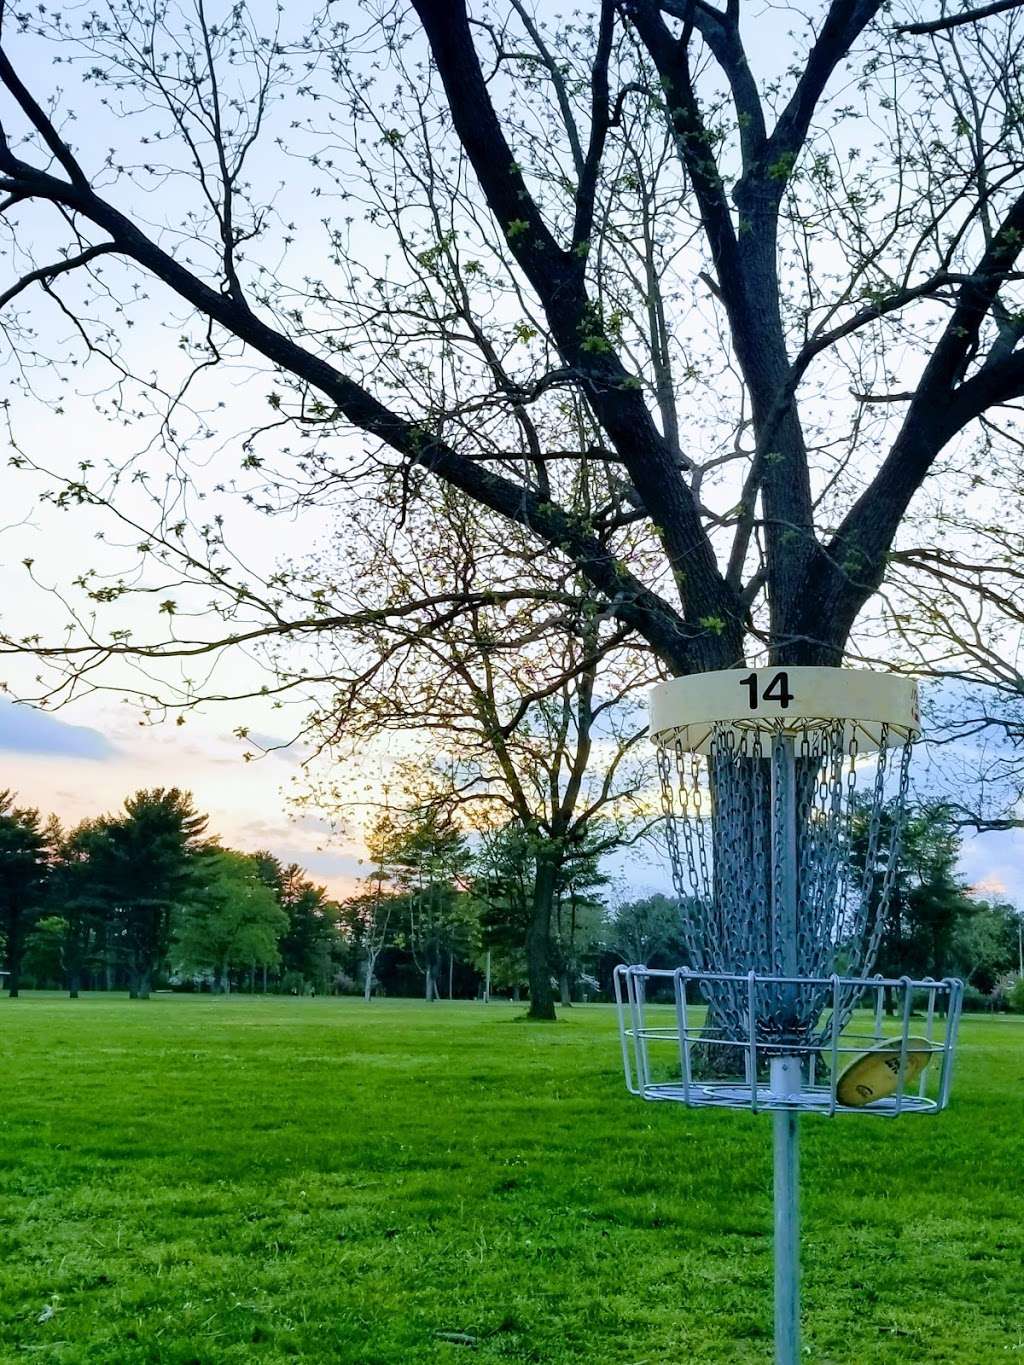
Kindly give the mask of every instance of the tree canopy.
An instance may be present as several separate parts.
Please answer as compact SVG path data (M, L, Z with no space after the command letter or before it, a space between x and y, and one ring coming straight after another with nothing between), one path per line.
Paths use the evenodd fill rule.
M197 810L191 794L176 787L137 790L117 812L92 817L67 830L53 816L44 824L36 810L18 807L12 793L0 793L0 940L12 994L17 994L22 967L30 985L52 987L64 982L73 998L83 987L128 988L130 995L146 998L155 986L228 990L245 979L253 990L258 968L266 991L269 970L276 988L331 990L338 967L352 949L339 927L337 907L295 862L285 866L267 850L244 854L206 836L207 817Z
M39 696L57 702L106 684L180 713L210 697L301 695L318 743L419 717L474 750L459 777L516 804L510 749L550 744L572 689L594 710L656 673L882 658L917 671L970 672L1013 711L978 720L1020 734L1019 598L1024 478L1015 407L1024 394L1024 62L1024 15L1008 4L952 13L908 0L811 0L754 11L731 0L593 0L568 12L527 0L422 0L309 10L112 0L89 12L5 11L0 28L0 217L10 278L0 289L14 458L54 514L82 509L104 531L98 558L59 582L57 633L6 610L0 649L44 660ZM283 516L317 527L320 543L255 565L233 538L232 506L243 519ZM550 906L558 872L558 811L587 741L581 728L564 787L512 816L539 831L534 895ZM112 432L109 455L92 438L69 467L38 436L40 413L87 413L90 403ZM220 680L216 661L241 650L271 670L255 684ZM529 945L536 991L547 977L545 915L535 915ZM33 559L25 570L39 586L54 582ZM519 668L501 670L503 641Z
M75 684L95 685L111 658L184 661L175 704L187 706L209 691L187 662L246 640L306 639L367 619L348 583L291 566L254 577L231 556L222 514L204 516L190 491L225 398L210 375L238 361L256 368L270 404L266 423L249 423L232 480L249 506L273 512L363 500L398 519L426 484L441 483L581 576L608 615L676 673L730 666L756 654L775 662L835 664L870 645L850 636L879 588L935 587L934 519L955 502L982 519L993 494L1016 486L1008 518L1020 511L1012 405L1024 392L1019 260L1024 222L1020 12L999 4L961 15L878 0L819 0L753 12L731 0L595 0L566 14L521 0L418 0L404 11L367 2L348 13L206 9L117 0L88 13L4 12L0 82L5 94L0 172L11 275L1 295L16 392L63 407L74 370L113 376L96 404L113 422L143 429L139 450L66 472L23 443L17 462L43 473L59 506L105 507L128 536L124 553L78 575L68 640L52 641L10 622L6 649L41 653ZM154 299L183 311L173 383L152 379L127 339ZM938 567L961 601L990 593L954 534ZM492 585L481 581L468 596L457 582L417 604L421 612L469 610ZM582 509L566 492L581 461L601 472L602 502ZM143 592L163 625L125 604ZM59 91L41 57L52 53L65 72ZM150 467L154 438L168 458L159 472Z
M231 968L276 965L280 962L279 941L289 925L288 917L272 887L262 876L261 856L241 854L232 850L212 849L204 855L210 861L183 914L173 950L178 964L184 970L212 970L217 987L228 990Z
M114 912L112 928L119 952L128 967L130 995L145 998L150 994L153 977L171 942L174 911L187 897L195 881L195 860L200 851L207 818L196 810L191 795L176 788L140 790L125 800L123 813L106 819L102 828L102 841L93 851L96 877L104 897Z

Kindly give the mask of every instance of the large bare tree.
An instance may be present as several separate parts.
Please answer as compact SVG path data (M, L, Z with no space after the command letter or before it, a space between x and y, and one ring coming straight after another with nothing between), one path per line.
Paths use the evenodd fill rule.
M528 0L413 0L298 16L290 6L272 32L248 9L119 0L83 15L4 11L0 71L4 99L0 179L10 278L1 295L17 390L30 402L67 403L61 380L71 366L113 374L96 403L117 422L153 423L137 453L70 473L22 438L17 391L9 408L18 464L46 472L60 505L87 504L121 520L135 565L80 574L67 637L52 641L11 621L6 648L36 651L64 672L56 688L95 684L112 658L187 660L247 641L339 631L366 610L349 588L285 571L259 581L231 560L220 521L189 513L190 459L218 421L203 381L244 364L266 378L271 415L241 445L250 505L270 511L368 497L394 516L432 480L527 531L540 553L570 564L615 618L675 673L730 667L756 655L777 663L839 663L895 556L920 586L935 572L898 540L909 509L936 480L970 500L993 444L1013 460L1011 405L1024 394L1020 254L1024 240L1023 18L1015 6L957 7L837 0L747 10L734 0L592 0L567 16ZM137 359L129 328L158 298L174 316L182 372L158 382ZM586 513L563 499L565 469L583 460L606 471L609 499ZM149 634L102 615L142 592L161 605L166 630ZM443 617L480 606L453 587L425 605ZM181 702L192 705L203 687L187 680Z

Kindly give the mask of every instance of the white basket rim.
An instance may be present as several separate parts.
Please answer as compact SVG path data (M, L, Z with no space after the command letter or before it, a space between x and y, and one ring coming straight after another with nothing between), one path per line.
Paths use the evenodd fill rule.
M844 744L855 742L859 752L877 750L884 740L890 747L916 739L921 732L917 682L906 676L859 669L796 666L785 668L733 669L674 678L655 686L649 694L650 738L659 747L674 747L678 742L685 751L707 754L715 727L725 725L737 736L743 733L798 735L805 731L844 724Z

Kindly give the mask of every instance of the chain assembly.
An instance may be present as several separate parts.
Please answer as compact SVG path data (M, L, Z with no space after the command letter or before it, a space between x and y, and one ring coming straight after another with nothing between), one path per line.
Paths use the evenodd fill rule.
M785 750L774 741L782 726L743 729L722 721L711 726L703 754L684 749L681 738L658 749L658 764L666 837L674 885L682 910L682 935L690 968L701 973L801 978L819 982L837 970L846 977L866 977L874 967L896 868L909 777L910 741L883 723L870 753L860 755L856 735L841 721L803 721L795 734L789 727L794 811L780 808L787 785L778 772ZM701 988L710 1010L708 1030L726 1036L744 1036L753 1021L761 1040L809 1038L833 1002L829 991L820 985L800 984L757 991L756 1021L750 1020L751 997L744 981L705 981ZM856 1002L856 991L841 994L839 1027L844 1027ZM792 845L793 872L787 874L786 840ZM783 917L795 913L795 939ZM795 878L795 888L782 885L786 875Z

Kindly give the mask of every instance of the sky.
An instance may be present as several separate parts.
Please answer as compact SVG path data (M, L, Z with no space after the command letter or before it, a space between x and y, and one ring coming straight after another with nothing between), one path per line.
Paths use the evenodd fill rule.
M358 830L343 836L289 802L301 785L300 753L292 746L246 763L243 753L252 749L233 735L243 724L271 739L287 740L291 726L261 699L210 705L189 713L185 725L141 725L139 713L120 699L117 673L110 673L111 690L93 693L57 712L42 712L0 697L0 788L14 788L20 799L68 822L117 808L126 795L140 786L177 785L190 789L215 830L227 843L245 850L267 848L286 861L296 860L335 894L346 895L361 872ZM45 588L66 582L85 567L109 562L99 534L110 536L110 527L87 509L68 515L39 500L46 482L13 471L0 460L0 610L6 623L14 618L46 633L60 630L63 608ZM298 521L279 517L271 523L250 513L235 495L241 437L266 410L266 382L235 363L203 377L196 392L196 408L217 414L214 434L202 445L206 486L212 490L223 472L224 496L210 492L202 515L224 509L241 556L264 574L277 563L305 555L330 536L330 517L312 511ZM138 448L136 432L98 416L93 398L98 381L83 373L68 386L44 370L32 377L43 401L18 405L16 435L21 446L67 470L80 461L115 460ZM185 316L181 307L154 289L132 310L131 350L170 387L182 370L177 341ZM961 869L969 882L1024 904L1024 831L969 839ZM616 867L624 892L669 888L665 866L641 856ZM56 82L49 51L15 43L12 48L22 74L43 91ZM98 161L114 136L111 114L100 114L75 130L83 159ZM34 665L14 663L0 667L14 697L36 694ZM315 214L302 217L302 182L291 178L286 188L289 210L299 216L298 232L319 243ZM60 335L61 319L42 298L33 301L33 321L46 333ZM252 662L241 658L226 665L235 691L242 691L254 676ZM137 608L139 629L151 627L157 605L147 602ZM49 225L32 220L44 256ZM15 373L0 374L6 397ZM24 567L26 558L33 562L35 584Z
M19 803L57 814L65 824L119 809L125 797L141 787L178 786L193 791L197 806L209 816L209 830L229 845L247 851L268 849L286 863L297 862L336 896L349 894L364 871L359 860L363 850L358 842L333 835L325 822L300 810L291 810L288 803L298 769L296 755L284 749L246 763L241 754L251 747L232 737L224 718L214 716L183 731L171 725L143 728L131 714L118 715L101 704L83 705L56 715L0 699L0 788L14 789ZM94 724L77 723L81 717L91 715Z

